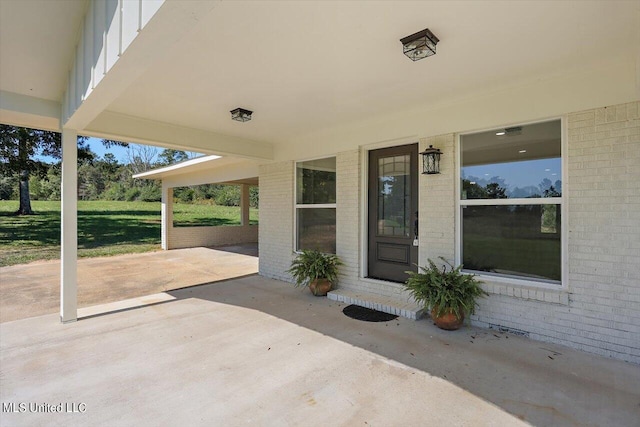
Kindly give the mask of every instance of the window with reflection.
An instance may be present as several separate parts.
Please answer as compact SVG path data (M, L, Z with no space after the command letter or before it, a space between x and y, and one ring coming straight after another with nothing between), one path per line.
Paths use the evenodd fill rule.
M410 222L412 217L411 206L411 196L410 155L402 155L398 156L385 157L378 160L378 221L377 235L382 236L399 236L408 237L410 232Z
M561 283L562 251L561 231L562 227L561 207L562 203L562 161L561 120L511 127L461 136L460 141L461 165L460 176L461 260L465 270L517 278L555 283Z
M313 249L328 253L335 253L336 249L336 161L335 157L301 162L296 163L296 250Z

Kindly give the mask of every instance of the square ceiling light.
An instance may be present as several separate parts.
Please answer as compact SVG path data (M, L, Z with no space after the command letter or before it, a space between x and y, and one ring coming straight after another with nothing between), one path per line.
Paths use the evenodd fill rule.
M439 40L429 29L425 29L409 36L405 37L400 40L403 46L403 52L406 56L415 61L431 56L436 54L436 46Z
M244 122L251 120L252 116L252 111L241 108L237 108L235 109L230 111L233 120Z

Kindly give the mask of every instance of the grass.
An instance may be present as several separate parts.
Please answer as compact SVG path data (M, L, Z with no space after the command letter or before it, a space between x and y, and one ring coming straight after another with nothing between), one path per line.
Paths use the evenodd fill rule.
M161 206L159 202L78 201L78 257L94 257L154 251L160 249L161 233ZM18 201L0 201L0 267L37 261L37 260L60 259L60 201L32 201L32 207L36 214L31 216L16 216L12 214L18 209ZM240 210L236 207L237 215L230 207L174 204L175 217L187 225L231 225L240 223ZM252 210L251 215L252 223L257 223L257 210Z
M196 204L174 203L173 208L173 223L174 227L194 226L211 226L240 225L241 221L241 211L240 207L219 206L206 204ZM250 225L258 225L258 209L250 208L249 218L250 220Z

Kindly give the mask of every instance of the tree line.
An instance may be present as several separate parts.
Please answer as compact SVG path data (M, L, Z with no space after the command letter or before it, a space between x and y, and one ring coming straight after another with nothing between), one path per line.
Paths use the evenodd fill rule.
M78 137L78 199L85 200L143 201L151 202L161 201L161 182L156 180L132 179L135 174L187 160L195 154L183 151L170 149L159 150L154 147L130 144L111 140L101 140L107 148L117 145L127 147L127 158L122 163L110 152L100 156L90 150L85 137ZM16 214L32 214L30 200L60 200L61 192L61 141L59 133L4 125L0 125L0 200L20 200L20 207ZM228 206L240 206L240 187L232 185L207 184L191 187L174 188L174 199L179 202L192 203L204 203ZM251 186L250 201L251 207L258 207L258 189ZM42 157L55 159L51 162L41 161Z

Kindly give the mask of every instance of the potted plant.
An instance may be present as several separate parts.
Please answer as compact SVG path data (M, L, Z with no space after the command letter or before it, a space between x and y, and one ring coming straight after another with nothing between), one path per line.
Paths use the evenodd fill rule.
M296 286L308 286L312 294L316 296L324 296L331 290L332 286L337 280L338 267L341 263L336 255L323 253L316 250L303 250L297 254L287 272L293 276Z
M481 282L474 275L461 273L462 265L455 267L442 257L439 258L448 265L443 265L441 269L429 258L427 267L419 267L419 272L407 272L410 276L404 285L417 302L423 305L426 310L431 310L431 316L437 326L443 329L450 330L458 329L462 324L466 315L475 313L476 299L489 295L480 286Z

